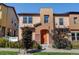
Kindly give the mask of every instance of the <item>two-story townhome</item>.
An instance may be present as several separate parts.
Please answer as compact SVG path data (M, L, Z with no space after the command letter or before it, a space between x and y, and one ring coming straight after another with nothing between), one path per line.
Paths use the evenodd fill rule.
M19 40L23 39L22 38L22 28L25 27L31 27L33 31L32 34L32 40L34 40L41 44L42 46L47 47L52 47L53 42L54 38L53 35L54 37L55 31L56 30L67 33L69 36L69 40L72 41L77 40L75 41L79 40L79 18L78 20L79 16L79 13L77 12L71 12L59 14L53 13L53 10L50 8L41 8L40 11L40 13L20 13L18 14L19 20Z
M8 6L4 4L0 3L0 36L16 36L18 33L17 34L18 30L18 18L14 7Z

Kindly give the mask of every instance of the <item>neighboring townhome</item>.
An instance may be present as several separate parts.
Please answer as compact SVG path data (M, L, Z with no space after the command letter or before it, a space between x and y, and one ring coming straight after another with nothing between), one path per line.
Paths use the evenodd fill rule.
M19 34L18 34L19 36L19 40L23 39L22 38L22 31L23 29L21 28L28 27L29 27L33 30L32 35L32 40L34 40L40 44L43 46L41 47L47 48L48 47L52 47L52 45L55 39L54 37L57 36L56 34L55 36L56 31L59 33L61 33L59 34L58 35L59 35L62 33L69 35L68 36L68 40L73 41L74 40L78 41L76 40L79 40L79 12L70 12L62 14L57 14L52 12L54 11L50 8L41 8L40 11L40 13L20 13L18 14L19 20Z
M0 3L0 34L1 38L3 36L14 36L18 35L18 18L14 7L8 6L4 4Z

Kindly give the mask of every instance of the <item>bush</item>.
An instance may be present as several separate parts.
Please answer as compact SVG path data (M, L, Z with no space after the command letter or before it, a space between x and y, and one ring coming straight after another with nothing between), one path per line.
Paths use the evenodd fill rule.
M54 42L54 45L52 47L60 49L72 49L72 45L70 41L66 39L61 39L58 41Z
M42 45L41 47L38 43L38 49L42 49Z
M19 42L10 42L6 39L2 38L0 38L0 47L5 48L9 48L7 47L12 48L19 48L23 47L22 42L20 45Z
M1 38L0 39L0 47L4 47L2 48L6 47L7 44L5 44L9 41L7 39Z
M79 41L72 41L72 48L77 49L79 49Z

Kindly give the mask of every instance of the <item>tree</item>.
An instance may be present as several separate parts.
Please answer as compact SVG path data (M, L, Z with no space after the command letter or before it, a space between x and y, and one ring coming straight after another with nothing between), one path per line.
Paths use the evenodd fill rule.
M25 27L24 29L23 27L23 31L22 34L24 47L26 50L31 48L32 42L32 32L31 28L27 27Z

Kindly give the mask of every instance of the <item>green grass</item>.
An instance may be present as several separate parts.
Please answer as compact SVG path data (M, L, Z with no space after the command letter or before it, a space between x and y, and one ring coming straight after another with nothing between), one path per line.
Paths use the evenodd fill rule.
M33 55L79 55L79 53L72 53L60 52L36 52L38 53L33 53Z
M17 52L13 51L0 51L0 55L17 55Z

